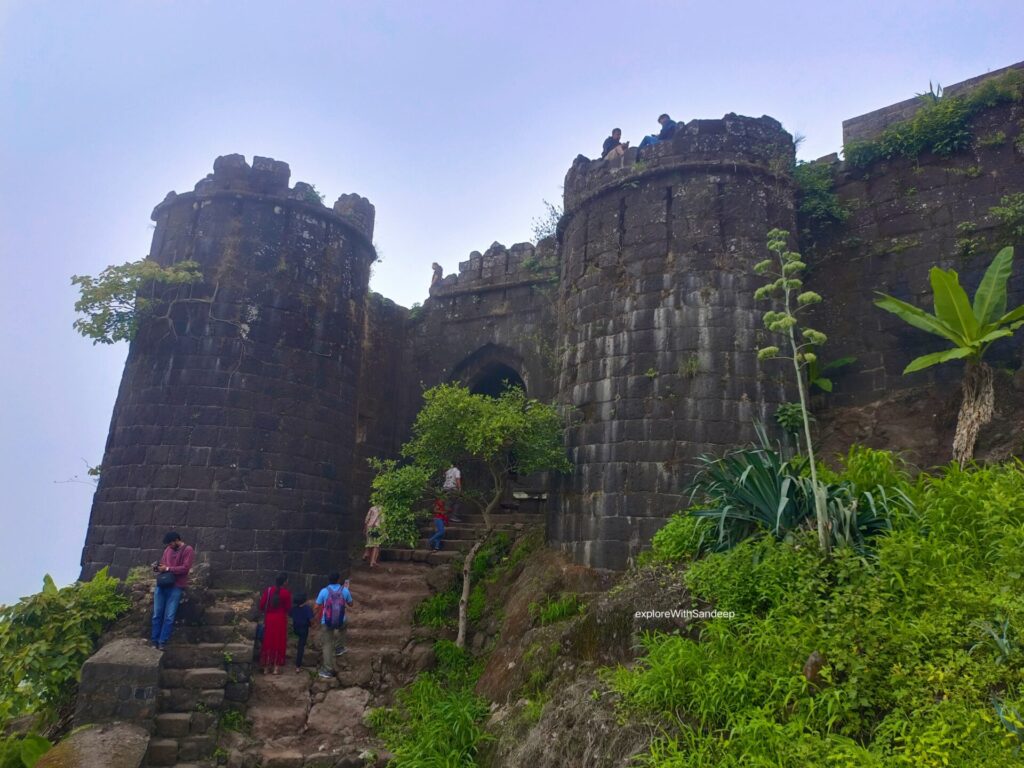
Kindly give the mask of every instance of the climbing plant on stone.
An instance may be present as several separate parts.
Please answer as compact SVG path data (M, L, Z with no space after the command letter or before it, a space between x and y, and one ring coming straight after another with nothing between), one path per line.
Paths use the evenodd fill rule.
M165 267L150 258L105 268L97 277L82 275L73 275L70 282L80 289L80 297L73 309L82 316L75 320L73 327L82 335L96 343L110 344L133 339L142 321L150 317L163 302L162 289L173 288L198 282L203 277L199 262L186 260Z
M784 229L769 230L767 244L772 256L755 264L754 271L759 275L768 277L771 281L757 289L754 294L754 299L771 301L779 308L764 312L763 323L768 330L782 336L789 354L784 356L779 346L765 346L758 350L759 361L780 357L791 360L798 390L800 411L814 495L819 544L822 552L830 552L831 541L825 493L818 479L813 445L811 437L806 368L817 360L816 353L811 350L821 346L828 340L824 333L799 324L798 316L802 311L822 301L822 297L815 292L802 290L803 282L798 276L807 268L799 253L787 250L787 242L789 235Z
M913 373L939 363L963 359L966 364L962 385L963 396L953 443L953 457L963 466L973 458L974 448L980 428L992 419L994 408L993 370L982 360L985 352L997 340L1010 337L1024 322L1024 304L1007 313L1007 285L1012 269L1013 247L1006 247L999 251L986 271L971 303L955 271L933 267L929 273L933 292L934 314L888 295L880 293L875 305L896 315L909 324L952 342L951 348L917 357L905 367L903 374Z

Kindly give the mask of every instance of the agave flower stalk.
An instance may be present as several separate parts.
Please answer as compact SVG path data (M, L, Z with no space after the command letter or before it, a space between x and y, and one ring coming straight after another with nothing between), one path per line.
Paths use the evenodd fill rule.
M756 289L754 299L773 301L778 308L765 312L763 322L768 331L782 336L790 354L782 356L780 346L766 346L758 350L759 361L780 357L792 361L797 386L813 492L819 544L822 551L827 554L831 548L828 512L824 490L818 479L808 411L808 389L805 382L806 367L818 359L811 348L820 348L827 340L826 335L814 329L800 324L798 314L823 300L816 292L803 290L803 282L799 275L807 268L799 253L787 250L789 233L778 228L769 231L767 245L772 256L755 265L754 270L757 274L769 278L770 282Z

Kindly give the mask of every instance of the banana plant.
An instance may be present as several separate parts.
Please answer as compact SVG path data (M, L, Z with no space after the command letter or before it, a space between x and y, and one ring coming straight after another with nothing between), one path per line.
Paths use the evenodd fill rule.
M983 276L972 303L961 285L956 271L933 267L929 272L934 301L934 314L888 295L880 293L875 305L894 314L912 326L946 339L953 347L915 358L907 365L903 373L908 374L945 362L963 359L966 365L962 383L963 399L959 413L953 447L954 458L963 466L973 458L974 447L980 428L991 420L994 409L994 395L992 370L983 360L984 353L996 341L1009 337L1024 324L1024 304L1007 312L1007 285L1012 269L1013 247L1006 247L999 251Z

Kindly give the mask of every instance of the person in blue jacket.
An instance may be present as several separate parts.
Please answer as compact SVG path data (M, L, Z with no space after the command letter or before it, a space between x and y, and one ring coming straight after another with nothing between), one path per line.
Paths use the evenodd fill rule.
M670 140L674 135L677 129L677 123L671 119L667 112L659 116L658 121L661 126L659 134L645 136L639 146L640 149L651 145Z

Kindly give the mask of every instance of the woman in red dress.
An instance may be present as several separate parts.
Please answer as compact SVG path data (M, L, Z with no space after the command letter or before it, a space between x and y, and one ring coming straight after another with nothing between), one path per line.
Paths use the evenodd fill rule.
M280 674L280 669L285 663L287 640L287 622L292 603L291 593L287 588L287 575L283 573L277 576L274 586L269 587L262 593L260 601L260 610L264 615L264 630L260 654L260 663L265 674L273 668L273 674Z

